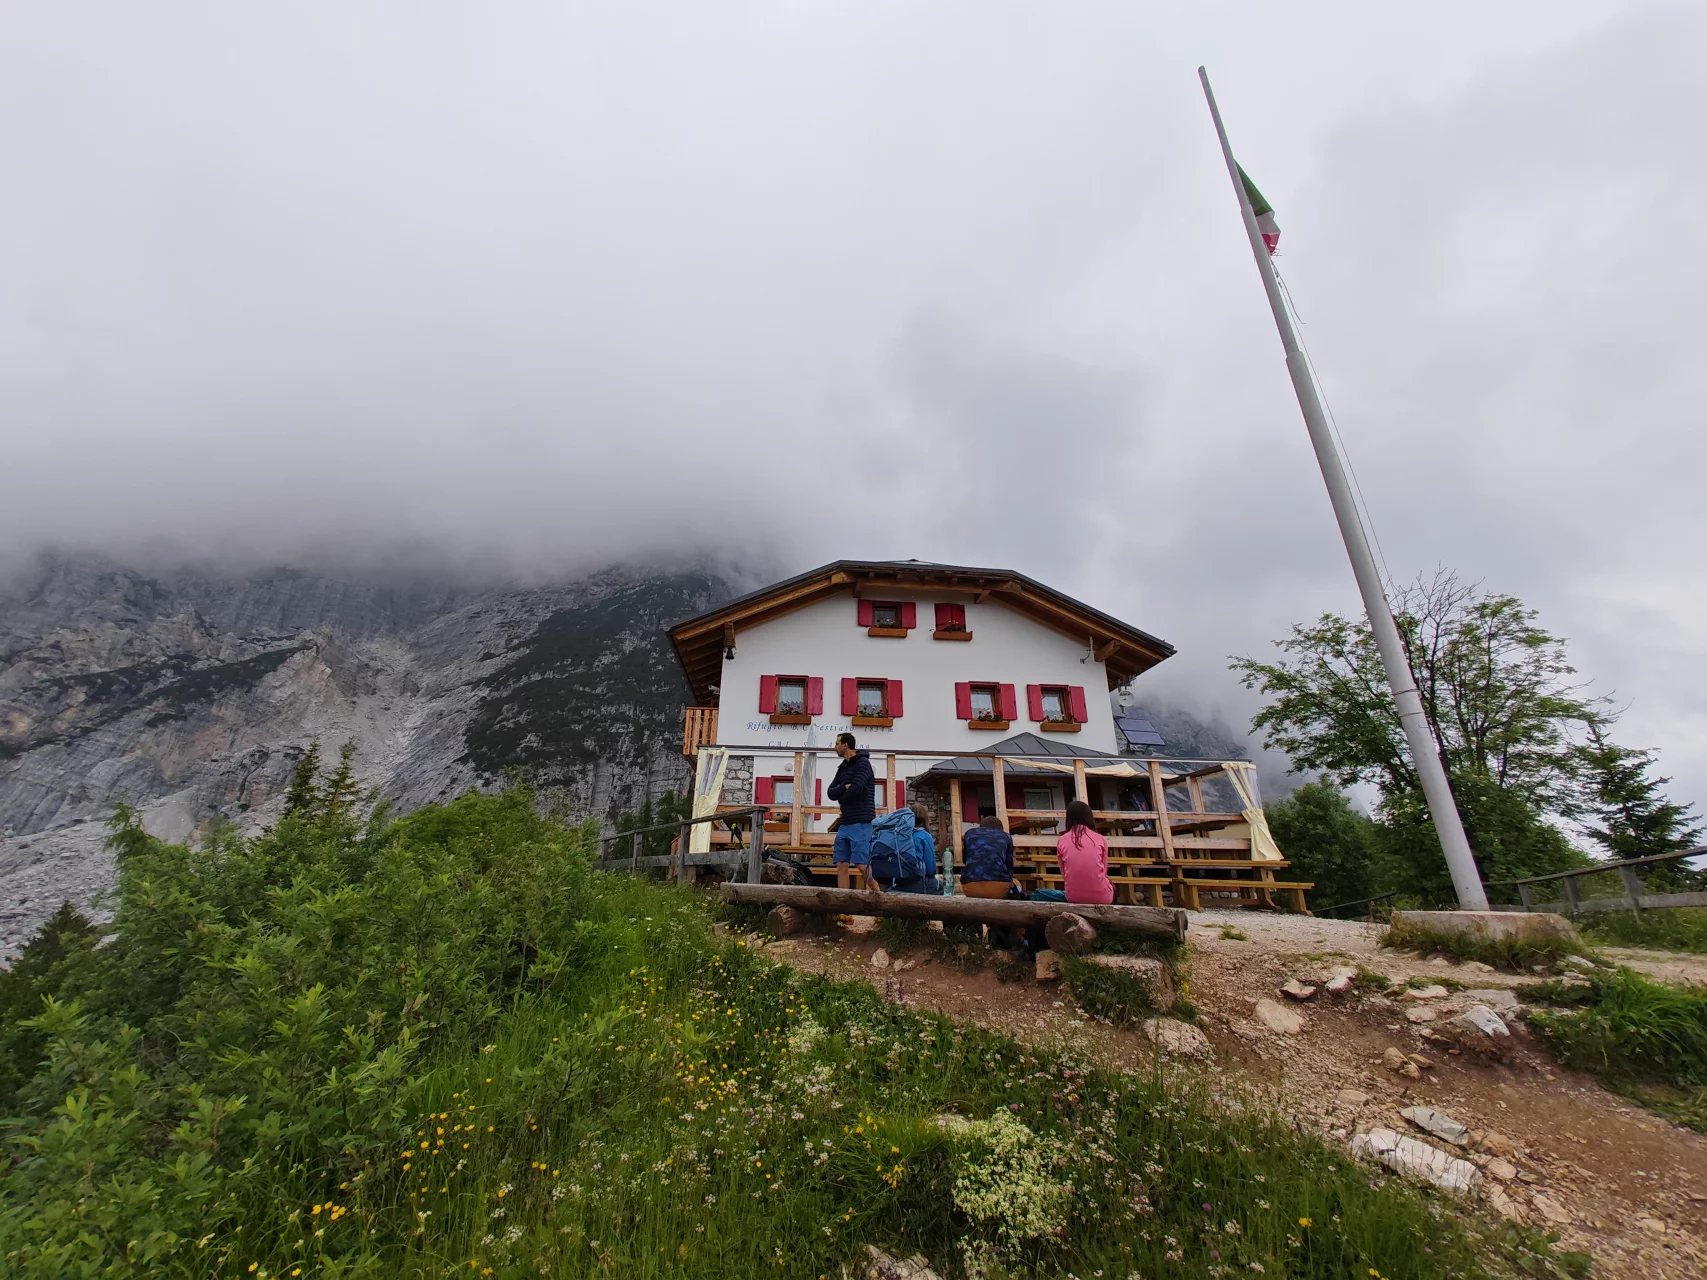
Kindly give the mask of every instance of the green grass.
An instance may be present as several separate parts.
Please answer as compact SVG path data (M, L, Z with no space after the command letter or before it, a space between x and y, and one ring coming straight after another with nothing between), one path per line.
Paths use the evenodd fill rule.
M1587 983L1542 983L1521 989L1523 999L1555 1006L1530 1013L1529 1022L1562 1064L1594 1073L1604 1083L1689 1126L1707 1133L1707 987L1677 987L1655 982L1631 970L1620 969L1591 977Z
M1148 989L1128 974L1100 966L1081 957L1064 955L1059 957L1063 983L1080 1009L1091 1016L1118 1025L1129 1025L1168 1011L1157 1007Z
M1443 953L1458 961L1475 960L1509 972L1527 972L1537 965L1552 966L1568 954L1586 954L1586 949L1577 939L1566 937L1550 937L1535 939L1485 939L1434 931L1406 922L1389 926L1380 939L1381 945L1423 954Z
M1584 935L1597 943L1707 954L1707 908L1669 908L1635 913L1627 911L1604 911L1584 914L1577 922Z
M713 933L714 908L692 891L590 869L591 834L543 819L519 789L358 826L347 812L306 810L256 841L224 834L203 851L161 844L121 821L116 941L98 949L73 931L29 974L45 1013L0 1035L23 1083L6 1099L12 1159L0 1173L0 1241L7 1275L135 1277L832 1277L866 1242L927 1255L945 1277L1240 1275L1425 1277L1557 1274L1570 1256L1365 1167L1271 1116L1216 1110L1206 1099L894 1005L863 983L837 984L770 963L740 938Z

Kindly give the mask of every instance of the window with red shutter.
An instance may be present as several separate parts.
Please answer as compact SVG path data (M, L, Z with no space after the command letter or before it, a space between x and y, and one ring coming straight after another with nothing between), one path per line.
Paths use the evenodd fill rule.
M1036 689L1035 700L1032 704L1032 719L1040 722L1043 729L1050 732L1077 732L1086 719L1085 693L1083 687L1046 685L1042 686L1028 686L1028 697Z
M871 636L888 638L905 638L909 630L916 626L916 605L910 602L861 600L859 613L860 625L865 626Z
M902 681L898 679L892 679L887 682L887 694L886 703L888 715L892 718L900 718L903 714L903 692Z
M849 717L859 714L858 693L858 681L854 678L843 678L841 682L841 714Z
M856 618L858 626L868 628L874 625L874 602L862 599L857 602Z
M955 684L956 716L962 720L971 720L974 715L972 700L972 685L968 682L960 682Z
M754 804L773 804L775 786L774 781L771 777L757 777L754 781Z
M938 603L934 606L935 614L935 626L932 633L933 639L966 641L972 637L966 626L966 612L964 604L948 603Z
M966 719L971 729L1006 729L1013 718L1013 686L994 683L971 682L956 686L958 706L966 712L961 718Z
M848 698L847 687L853 685L853 722L857 725L869 727L891 727L896 712L891 708L891 692L894 682L882 679L860 678L844 682L844 705Z
M1072 685L1069 689L1069 712L1073 720L1081 724L1088 723L1088 710L1085 687Z
M1011 684L1004 684L1000 686L1001 692L1001 710L1003 720L1012 721L1018 717L1016 687Z
M917 624L917 607L915 602L908 601L900 604L900 626L908 630L916 629Z
M760 679L759 704L758 709L761 714L770 714L776 710L777 690L778 678L774 675L762 675Z
M1039 722L1045 719L1043 708L1043 686L1032 684L1027 686L1028 718L1034 722Z
M768 713L773 724L808 724L813 714L812 691L813 680L804 676L779 675L762 677L760 711ZM821 707L821 681L818 681L818 701Z

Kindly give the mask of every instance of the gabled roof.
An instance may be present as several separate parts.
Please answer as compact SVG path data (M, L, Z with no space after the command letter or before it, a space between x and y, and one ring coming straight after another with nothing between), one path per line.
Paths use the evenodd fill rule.
M986 748L990 755L1029 757L1042 759L1115 761L1122 758L1112 753L1079 747L1058 737L1045 737L1029 732L1023 732L1001 740ZM991 759L978 756L962 756L940 761L918 777L920 781L930 778L990 776L993 772ZM1053 770L1030 766L1018 760L1005 759L1004 776L1042 775L1058 779L1063 775Z
M705 705L716 701L710 690L717 684L728 635L838 594L879 595L887 591L918 591L945 594L965 594L979 601L992 598L1044 625L1090 644L1097 659L1105 663L1109 688L1116 688L1176 652L1170 644L1013 570L946 565L909 560L882 562L838 561L777 583L676 624L668 632L696 698Z

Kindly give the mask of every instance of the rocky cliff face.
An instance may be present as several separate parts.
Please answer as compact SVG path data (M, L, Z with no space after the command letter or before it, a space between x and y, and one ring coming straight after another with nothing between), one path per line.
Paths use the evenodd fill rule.
M222 816L255 827L276 818L292 767L313 739L330 752L353 740L359 775L384 798L405 809L522 771L586 815L611 816L686 783L680 752L680 710L689 697L663 628L732 594L726 583L702 571L654 575L616 570L553 586L482 591L442 585L376 586L283 569L239 578L185 571L154 575L91 560L48 558L0 588L0 954L10 952L65 898L89 908L112 878L102 823L121 800L141 808L150 831L183 840Z

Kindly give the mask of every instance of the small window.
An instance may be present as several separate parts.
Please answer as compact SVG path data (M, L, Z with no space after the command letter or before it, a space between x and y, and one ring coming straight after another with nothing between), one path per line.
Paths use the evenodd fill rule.
M862 717L882 717L888 714L886 705L887 682L879 681L859 681L857 688L857 714Z
M1000 720L1000 695L999 686L994 684L975 684L971 685L971 696L972 718L979 720Z
M883 628L900 628L903 624L900 605L896 603L880 603L874 602L872 608L872 626Z
M777 683L777 697L776 710L778 714L791 715L805 715L807 711L807 686L805 678L779 677Z
M792 806L794 798L794 780L789 777L773 778L773 803L780 806Z
M1066 721L1071 719L1069 697L1067 687L1053 686L1044 686L1042 690L1042 701L1043 719L1049 721Z
M1027 786L1023 792L1024 808L1028 810L1049 810L1054 807L1052 791L1046 787L1033 787Z

